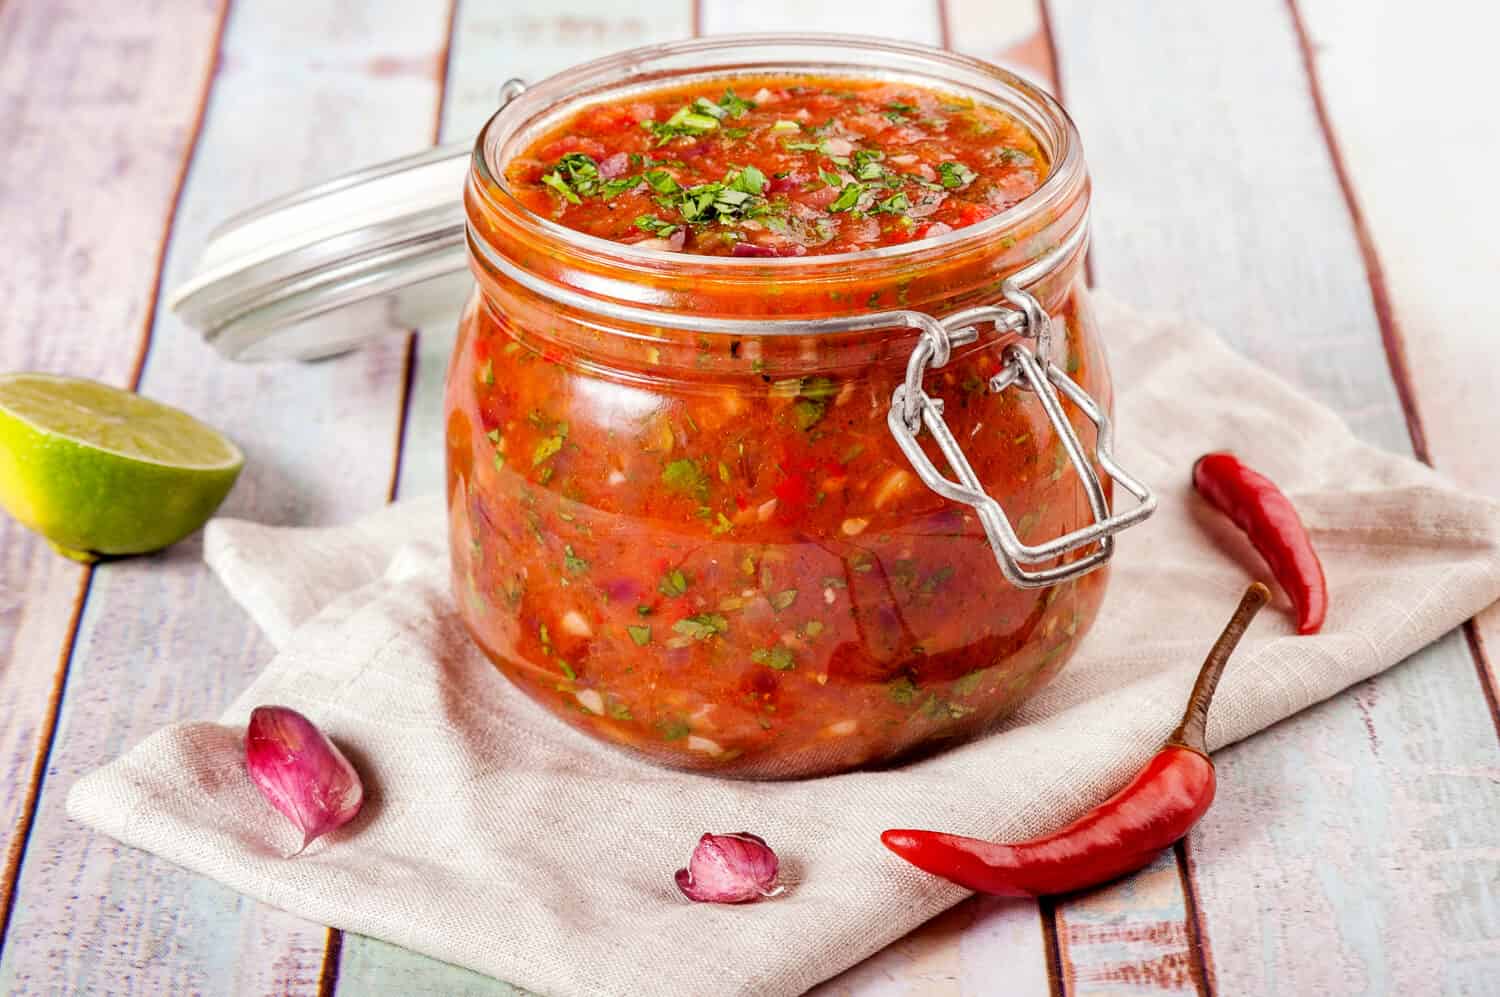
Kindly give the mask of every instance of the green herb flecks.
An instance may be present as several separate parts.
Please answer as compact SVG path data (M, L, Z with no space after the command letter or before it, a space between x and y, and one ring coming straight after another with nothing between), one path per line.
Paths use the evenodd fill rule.
M772 647L757 649L751 653L751 661L782 672L795 668L795 660L791 651L783 645L776 645Z
M727 118L738 118L756 107L753 102L740 98L731 90L726 90L725 95L716 103L702 96L674 112L665 122L643 121L642 126L656 137L658 147L678 138L699 136L719 129L721 121Z
M680 226L662 219L656 216L642 214L634 220L635 227L655 237L666 238L675 233Z
M807 430L811 428L819 422L825 414L826 406L823 402L806 399L798 399L794 404L792 410L793 420L798 429Z
M728 622L722 615L715 613L705 613L692 616L679 620L672 626L674 632L697 641L704 641L728 631Z
M856 207L864 190L863 186L857 182L851 182L844 185L839 195L829 206L830 211L836 213L846 212Z
M956 161L946 161L938 165L939 181L944 188L951 189L962 189L972 182L977 176L967 165Z
M890 101L884 107L885 117L893 123L898 124L904 123L910 115L918 110L917 106L899 101Z
M746 100L737 96L732 89L727 89L718 102L718 107L731 118L738 118L756 108L756 104L752 101Z
M682 494L695 496L701 501L707 497L709 488L709 480L695 460L685 458L671 461L664 469L662 475L662 482L669 490Z
M548 461L562 449L564 442L564 436L560 434L539 440L533 452L533 467L537 467Z
M796 600L799 594L797 589L787 589L772 594L769 598L770 603L775 611L780 612L790 607Z
M663 576L658 586L658 591L663 595L669 598L674 598L682 595L687 591L689 584L689 577L681 569L673 569Z
M913 700L918 688L908 676L902 676L887 684L887 694L891 701L899 705L909 705Z
M590 565L588 561L576 555L571 545L566 545L564 549L564 565L567 572L574 575L585 574L589 569Z
M598 195L609 199L639 184L639 177L620 178L605 180L600 174L597 162L586 153L567 153L556 163L551 171L541 177L541 181L571 204L581 204L581 198Z
M645 646L651 643L652 635L652 628L648 625L628 625L626 628L628 634L634 643L638 646Z

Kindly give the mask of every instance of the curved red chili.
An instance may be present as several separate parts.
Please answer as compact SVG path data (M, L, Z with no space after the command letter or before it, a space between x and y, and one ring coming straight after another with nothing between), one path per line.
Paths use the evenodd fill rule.
M1005 896L1035 896L1069 892L1103 883L1145 866L1156 854L1186 834L1212 803L1216 785L1213 765L1207 754L1204 737L1208 708L1227 661L1252 618L1270 598L1270 591L1257 581L1248 590L1202 665L1182 721L1162 748L1127 786L1085 815L1056 832L1035 839L1007 844L932 831L895 829L883 832L882 841L893 852L920 868L972 890Z
M1278 583L1286 591L1297 612L1297 624L1300 635L1318 633L1324 621L1328 603L1327 585L1322 566L1301 519L1289 499L1272 481L1244 464L1230 452L1204 454L1194 465L1192 478L1195 488L1210 504L1228 516L1246 535L1269 566Z

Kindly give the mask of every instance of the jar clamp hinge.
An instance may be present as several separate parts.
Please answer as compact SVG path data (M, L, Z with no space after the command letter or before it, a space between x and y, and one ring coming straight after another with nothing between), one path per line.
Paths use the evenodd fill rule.
M943 497L971 506L976 512L1005 578L1019 588L1041 588L1076 578L1106 563L1113 553L1115 534L1149 517L1157 505L1153 493L1112 459L1112 424L1101 406L1050 359L1051 319L1035 298L1014 281L1006 281L1001 290L1010 306L989 306L967 309L940 321L915 312L911 316L923 331L909 361L904 381L893 393L887 426L923 482ZM988 323L999 333L1014 333L1036 345L1035 353L1020 341L1004 347L1004 368L988 382L988 390L998 393L1012 386L1036 395L1082 483L1095 518L1090 524L1036 546L1022 543L1000 503L987 494L943 417L943 402L924 393L924 373L947 364L953 347L977 342L980 325ZM1080 409L1096 428L1095 458L1099 467L1135 497L1137 504L1125 513L1111 513L1094 462L1089 460L1062 406L1059 392ZM925 425L957 480L945 477L917 441ZM1067 553L1093 545L1087 556L1044 568L1028 569L1023 566L1052 561Z

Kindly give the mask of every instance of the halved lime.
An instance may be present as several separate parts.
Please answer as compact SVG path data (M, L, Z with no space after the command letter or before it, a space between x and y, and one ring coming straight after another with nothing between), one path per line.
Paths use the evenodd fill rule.
M176 542L200 527L226 497L243 465L243 454L223 435L182 411L118 388L87 380L42 373L0 374L0 504L22 523L46 537L59 552L78 560L155 551Z

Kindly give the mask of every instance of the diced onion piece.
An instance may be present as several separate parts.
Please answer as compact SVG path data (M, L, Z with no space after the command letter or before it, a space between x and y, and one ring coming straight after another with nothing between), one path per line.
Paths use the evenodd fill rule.
M712 755L722 754L723 749L716 741L696 735L689 735L687 739L687 745L690 750Z
M849 156L854 150L854 145L847 140L839 137L832 137L823 141L821 151L825 154L831 156Z
M591 637L593 632L586 618L576 610L569 610L561 617L561 627L566 632L579 637Z
M853 734L858 728L857 720L850 718L825 726L822 732L826 737L844 737Z
M599 715L603 715L605 711L605 705L603 697L596 689L585 689L576 692L575 696L580 705L590 712Z
M876 509L884 508L890 503L903 495L914 480L913 475L904 469L898 468L893 468L882 477L877 485L873 495L873 503Z
M612 470L607 477L607 483L612 486L617 486L624 483L627 479L625 474L619 470Z
M841 530L844 535L851 536L856 536L864 532L869 524L869 519L862 517L847 517L841 525Z
M778 503L777 498L772 498L760 506L757 511L757 516L760 522L768 522L774 513Z

